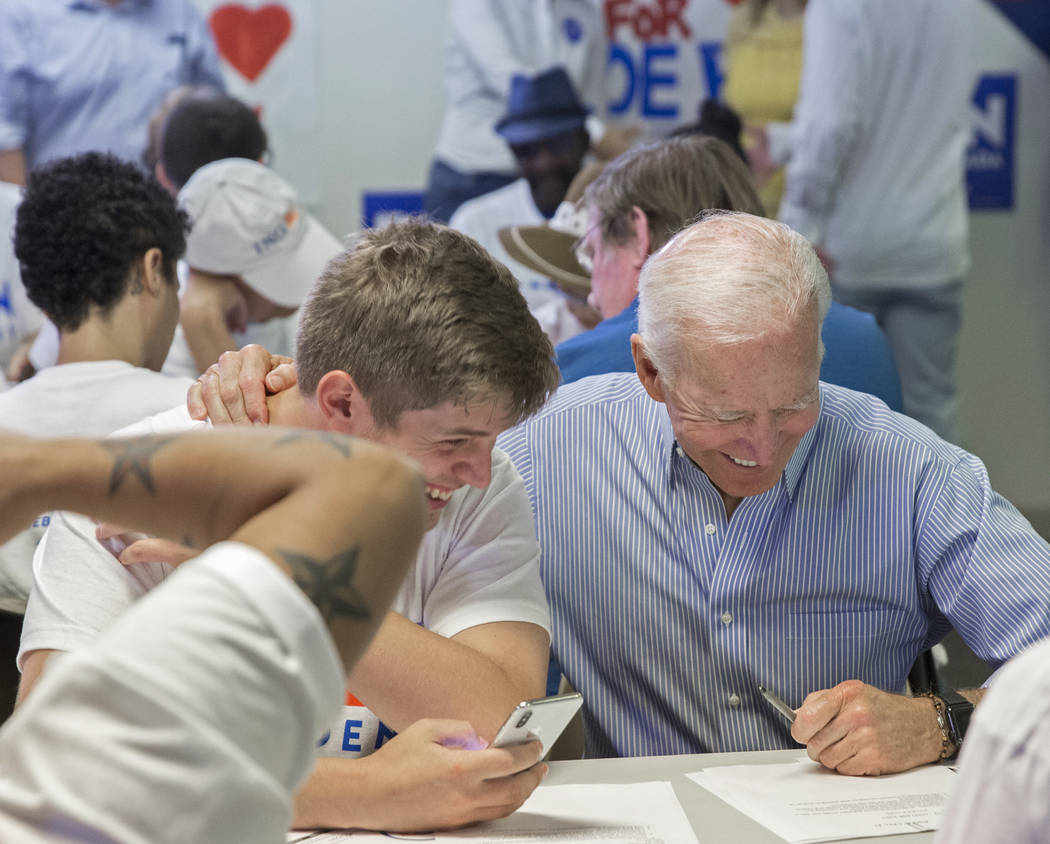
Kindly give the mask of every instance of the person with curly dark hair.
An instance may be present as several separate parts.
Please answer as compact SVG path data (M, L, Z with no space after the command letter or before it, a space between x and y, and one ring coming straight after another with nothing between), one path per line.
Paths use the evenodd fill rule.
M168 191L133 165L106 154L86 153L46 165L30 174L15 224L15 251L28 297L56 324L60 334L58 363L0 395L0 427L37 435L66 436L103 436L146 416L181 403L191 382L160 373L180 314L175 265L185 249L188 222ZM31 580L31 556L50 519L43 515L0 549L0 666L12 666ZM13 700L17 677L0 676L0 718Z
M174 265L186 248L187 219L160 184L131 165L103 153L87 153L50 164L31 173L17 216L15 231L15 251L29 298L57 325L65 341L91 317L111 315L126 293L148 292L162 299L166 288L177 288Z

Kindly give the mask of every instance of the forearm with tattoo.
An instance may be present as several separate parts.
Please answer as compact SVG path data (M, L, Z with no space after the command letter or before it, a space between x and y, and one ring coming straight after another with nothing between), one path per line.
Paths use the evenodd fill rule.
M348 618L358 621L370 621L374 616L366 600L356 588L353 583L358 564L359 548L354 547L324 560L281 548L280 553L291 570L291 576L298 586L316 606L328 625L340 618Z

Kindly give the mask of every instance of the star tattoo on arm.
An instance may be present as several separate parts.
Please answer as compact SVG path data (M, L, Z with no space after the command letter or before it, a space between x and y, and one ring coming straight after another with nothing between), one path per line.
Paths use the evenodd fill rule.
M366 600L354 586L353 581L358 562L359 548L353 547L326 560L322 560L290 550L278 549L292 570L293 579L306 596L313 602L326 622L330 624L335 618L346 617L363 621L371 620L372 612Z
M150 466L153 455L159 450L173 441L176 437L146 437L142 438L116 439L104 441L100 444L114 455L114 463L107 495L111 496L121 487L130 474L136 476L151 495L156 494Z
M331 447L348 459L351 455L351 444L349 438L326 431L295 430L290 432L275 443L277 447L304 440L317 442Z

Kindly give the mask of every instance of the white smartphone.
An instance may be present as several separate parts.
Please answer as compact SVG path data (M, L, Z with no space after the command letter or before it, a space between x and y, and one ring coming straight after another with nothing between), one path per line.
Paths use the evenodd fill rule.
M497 747L519 744L534 740L540 740L543 747L542 756L546 756L551 747L583 703L582 695L578 693L566 694L524 701L518 704L508 717L494 739L492 746Z

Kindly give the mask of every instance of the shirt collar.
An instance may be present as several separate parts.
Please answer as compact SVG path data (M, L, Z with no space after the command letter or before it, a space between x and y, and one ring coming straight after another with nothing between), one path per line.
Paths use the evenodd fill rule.
M822 384L820 390L820 399L821 411L815 424L809 429L800 441L783 472L782 478L786 494L790 500L794 499L797 488L816 442L817 433L823 414L824 389ZM672 463L677 445L677 440L666 409L666 405L659 403L658 449L662 457L661 463L665 473L664 481L669 485L672 475Z
M799 483L814 447L823 414L824 389L821 383L820 388L820 410L817 420L800 441L786 467L783 474L786 489L789 499L793 500Z
M665 404L657 401L659 418L658 437L658 452L661 456L661 465L665 474L664 479L665 484L669 485L672 474L673 461L677 444L676 436L670 422L669 416Z

